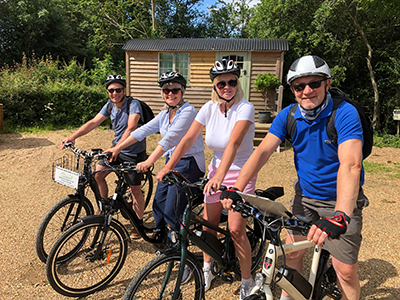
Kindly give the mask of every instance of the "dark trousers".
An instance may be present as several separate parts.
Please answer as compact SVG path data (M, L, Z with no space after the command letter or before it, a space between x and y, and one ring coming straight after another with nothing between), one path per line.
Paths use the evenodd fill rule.
M169 224L173 229L178 231L180 228L179 220L181 220L183 212L186 206L187 202L184 190L180 192L179 203L176 203L177 192L177 188L162 182L158 182L153 203L153 216L157 227ZM182 158L175 167L174 170L178 171L191 182L196 182L199 178L204 176L204 172L199 169L194 157L189 157L187 158ZM167 157L166 164L169 160Z

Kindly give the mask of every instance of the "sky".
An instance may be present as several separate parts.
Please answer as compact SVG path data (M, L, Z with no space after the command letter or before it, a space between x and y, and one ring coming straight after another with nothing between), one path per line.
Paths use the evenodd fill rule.
M203 0L203 9L206 10L207 8L207 6L211 6L211 5L215 4L216 0ZM251 6L253 6L260 2L260 0L251 0L250 5ZM234 2L234 0L223 0L228 3L230 2Z

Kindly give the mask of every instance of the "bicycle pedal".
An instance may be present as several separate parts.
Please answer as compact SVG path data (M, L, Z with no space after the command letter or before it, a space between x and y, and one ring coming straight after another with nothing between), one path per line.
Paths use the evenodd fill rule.
M233 282L233 277L232 275L227 273L224 273L220 276L224 283L232 284Z
M328 296L328 299L333 299L338 300L342 299L342 293L341 289L338 288L332 285L333 284L325 283L327 284L323 284L322 287L325 291L326 297L324 298L325 300Z

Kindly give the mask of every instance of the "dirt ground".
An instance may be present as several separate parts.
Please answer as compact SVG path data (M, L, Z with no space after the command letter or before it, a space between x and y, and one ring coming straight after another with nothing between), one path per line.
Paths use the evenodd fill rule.
M1 274L0 299L67 299L54 291L47 282L44 264L37 258L34 246L36 231L41 220L47 211L59 200L74 190L53 182L51 173L53 161L64 153L59 148L61 140L71 131L54 131L54 132L35 134L0 134L0 251L1 255L0 266ZM400 210L400 149L386 148L374 148L372 154L367 160L370 171L366 173L365 193L370 199L370 205L364 212L363 242L359 258L359 277L362 287L362 299L400 299L400 265L398 240L396 233L400 224L397 214ZM154 247L141 240L131 242L127 260L121 272L105 290L84 299L121 299L127 286L136 273L155 255ZM271 186L284 186L286 195L280 200L287 206L292 194L292 183L296 176L292 160L293 152L289 149L285 149L280 153L275 153L259 175L256 187L264 189ZM112 139L112 131L98 129L76 141L76 146L82 149L100 148L107 149ZM211 290L206 293L206 299L238 299L239 283L235 282L231 285L223 283L221 279L216 279ZM160 136L155 135L148 138L148 152L151 152ZM160 170L163 161L155 166L155 171Z

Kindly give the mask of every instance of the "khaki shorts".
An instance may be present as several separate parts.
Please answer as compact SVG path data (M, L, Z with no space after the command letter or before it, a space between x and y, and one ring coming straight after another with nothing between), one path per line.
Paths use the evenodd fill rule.
M368 198L364 194L362 188L360 188L356 207L353 212L349 226L345 234L340 236L340 239L326 240L323 247L329 251L333 257L346 264L357 264L359 251L362 239L361 230L362 232L362 223L363 219L361 210L369 204ZM336 199L330 200L321 200L309 198L303 195L296 179L294 184L295 194L294 198L291 201L291 210L294 215L301 215L311 219L313 223L322 218L331 218L333 215L336 202ZM300 235L300 232L292 231L289 233L296 235Z

